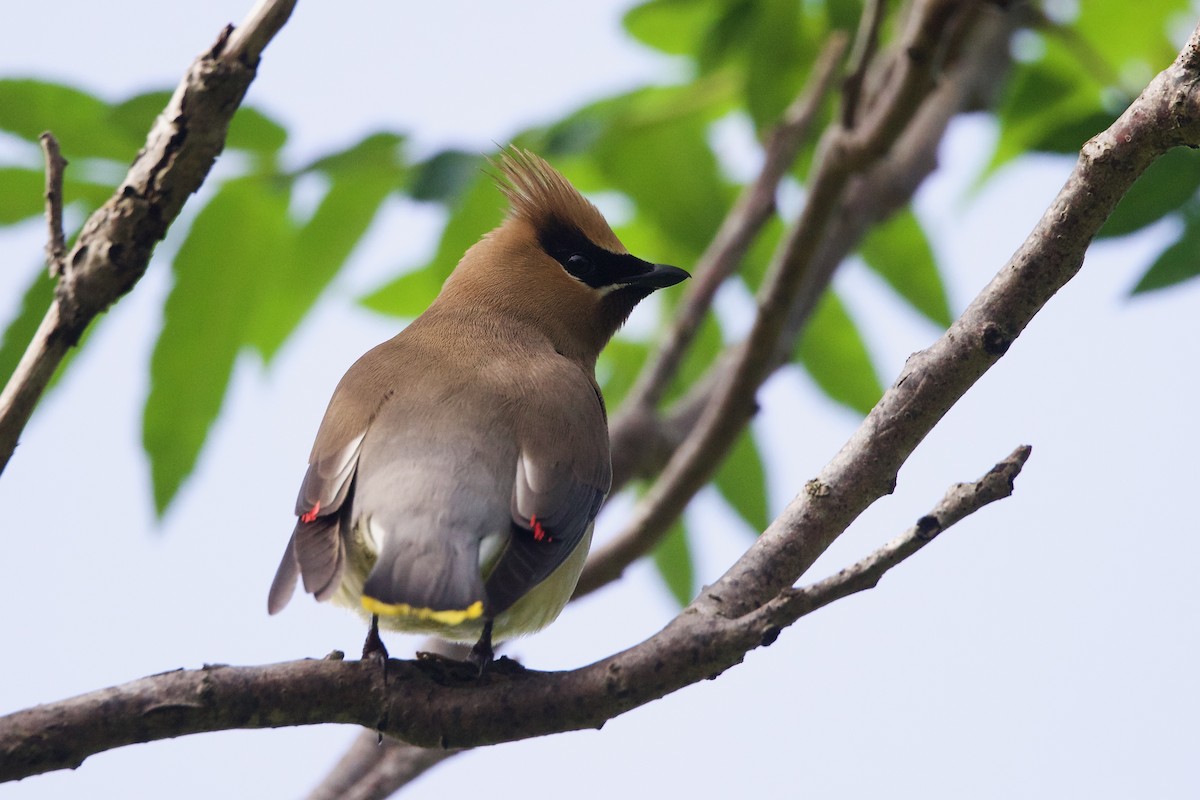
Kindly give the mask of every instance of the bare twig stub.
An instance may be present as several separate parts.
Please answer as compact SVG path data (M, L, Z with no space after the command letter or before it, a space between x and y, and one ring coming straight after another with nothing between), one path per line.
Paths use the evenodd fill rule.
M199 188L224 145L228 126L255 75L262 49L289 16L296 0L262 0L241 28L224 30L212 49L194 61L114 195L86 221L70 254L51 259L58 280L55 299L0 397L0 472L8 464L20 435L58 365L92 320L130 290L144 274L154 249L191 194Z
M47 131L41 134L39 138L45 158L45 203L48 232L46 250L48 268L51 276L56 278L62 276L65 251L65 237L63 229L63 188L64 172L67 162L62 156L59 144L53 134Z

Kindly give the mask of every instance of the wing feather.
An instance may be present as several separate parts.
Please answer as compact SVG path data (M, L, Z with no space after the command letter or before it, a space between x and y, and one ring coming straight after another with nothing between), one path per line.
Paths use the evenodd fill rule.
M486 580L490 614L496 615L512 605L561 566L584 539L612 483L605 412L593 382L580 371L556 376L551 385L560 387L558 394L531 405L519 431L520 451L517 459L511 506L511 533L508 543Z

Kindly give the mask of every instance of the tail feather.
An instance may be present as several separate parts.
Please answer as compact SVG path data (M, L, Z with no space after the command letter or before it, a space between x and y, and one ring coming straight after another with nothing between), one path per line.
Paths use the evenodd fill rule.
M363 588L364 602L368 607L383 613L468 619L482 615L485 595L480 571L478 542L440 541L432 538L401 540L393 536L384 545L378 559Z
M315 595L317 600L324 601L333 595L340 584L345 558L345 547L341 531L344 514L335 514L325 517L320 517L310 522L299 521L293 534L293 547L305 590Z
M270 588L268 599L268 613L274 615L281 611L290 601L299 577L299 565L295 552L295 535L293 534L287 545L276 574Z

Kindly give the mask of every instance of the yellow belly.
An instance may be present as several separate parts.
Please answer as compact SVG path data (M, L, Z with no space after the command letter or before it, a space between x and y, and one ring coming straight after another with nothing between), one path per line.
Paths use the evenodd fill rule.
M554 572L495 619L493 624L492 641L497 642L537 632L555 620L573 594L588 553L592 536L590 527L571 555ZM481 615L451 623L422 609L406 613L398 606L397 613L379 614L379 627L386 630L435 635L451 642L475 643L482 634L484 619ZM332 599L335 603L351 608L369 621L373 613L363 606L362 587L376 560L376 550L356 529L347 556L347 563L339 589Z

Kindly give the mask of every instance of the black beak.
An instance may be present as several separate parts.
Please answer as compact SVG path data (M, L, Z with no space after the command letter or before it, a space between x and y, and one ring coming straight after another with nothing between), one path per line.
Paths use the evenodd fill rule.
M649 270L643 273L626 278L620 281L621 284L643 287L652 290L659 289L675 285L690 277L689 273L677 267L661 264L651 264Z

